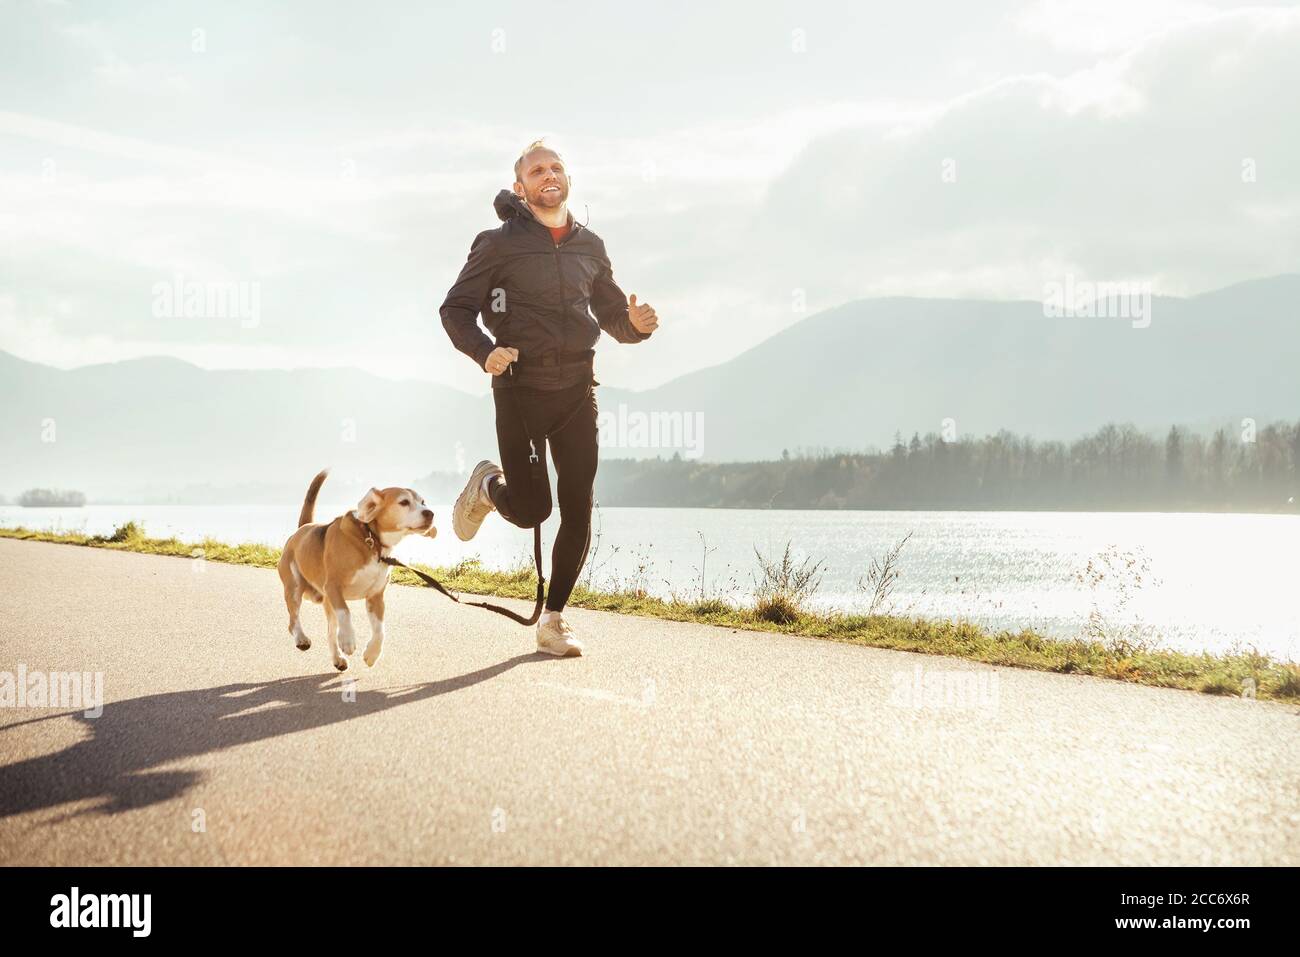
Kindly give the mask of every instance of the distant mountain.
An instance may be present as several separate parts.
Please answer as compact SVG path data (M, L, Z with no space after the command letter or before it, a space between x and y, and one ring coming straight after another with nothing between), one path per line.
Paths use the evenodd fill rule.
M1243 283L1190 299L1154 298L1147 329L1120 318L1045 318L1042 303L893 298L854 302L807 318L723 364L677 378L656 389L627 396L626 412L691 411L703 417L702 459L724 461L779 458L784 448L859 450L892 445L894 434L942 433L945 418L953 420L957 437L980 436L1004 429L1041 438L1071 440L1110 422L1132 422L1141 428L1166 429L1175 422L1198 428L1249 417L1259 422L1300 417L1300 274Z
M0 492L11 495L30 486L77 487L93 501L109 499L202 502L231 501L227 489L241 489L241 502L299 500L311 476L322 467L333 466L332 488L406 483L429 469L458 469L457 442L461 458L488 452L494 423L484 400L434 383L388 381L353 369L209 371L171 358L147 358L62 371L0 353Z
M1163 430L1176 423L1197 427L1250 417L1260 422L1300 417L1300 274L1243 283L1189 299L1156 298L1147 329L1120 318L1046 318L1041 303L893 298L858 301L804 319L725 363L680 377L652 390L634 393L602 385L597 394L606 422L604 458L672 456L718 461L778 459L783 450L860 449L891 446L894 434L941 432L950 418L958 438L1007 430L1040 438L1073 439L1112 421ZM0 494L11 496L30 486L82 488L92 501L295 501L318 467L333 466L332 488L411 482L432 472L457 472L496 452L492 400L426 382L390 381L352 369L220 371L155 357L62 371L0 353ZM700 442L650 444L655 424L692 428L678 436Z

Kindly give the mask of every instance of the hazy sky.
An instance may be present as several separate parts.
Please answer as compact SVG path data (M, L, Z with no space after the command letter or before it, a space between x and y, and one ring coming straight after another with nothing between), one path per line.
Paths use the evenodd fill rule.
M450 346L436 312L477 231L497 224L490 206L522 144L546 134L563 150L575 180L571 208L605 238L620 285L658 307L662 327L651 342L631 348L603 339L598 365L602 383L640 389L724 360L812 312L863 296L896 294L1040 299L1050 279L1150 280L1158 293L1185 294L1300 268L1300 11L1295 6L1134 0L908 3L567 4L83 3L0 2L0 349L63 367L146 354L170 354L210 367L356 365L386 376L427 378L482 392L487 377ZM155 315L154 285L176 278L257 284L259 322Z

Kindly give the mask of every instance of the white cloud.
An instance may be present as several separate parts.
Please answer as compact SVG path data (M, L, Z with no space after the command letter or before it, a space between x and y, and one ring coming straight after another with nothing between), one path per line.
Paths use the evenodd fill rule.
M1095 54L1110 54L1131 49L1152 35L1213 17L1219 12L1210 4L1185 0L1038 0L1026 7L1012 18L1017 28L1028 35L1045 41L1060 49Z
M164 352L209 365L356 364L396 368L365 336L379 322L419 332L429 349L399 366L471 389L486 387L482 376L446 343L435 312L476 231L496 224L489 204L518 148L557 118L566 125L551 130L577 175L573 209L607 239L621 284L657 305L665 326L649 345L603 350L601 365L618 385L646 386L729 357L813 311L866 295L1038 296L1045 276L1151 277L1167 292L1187 293L1294 267L1300 244L1300 134L1278 91L1297 88L1297 11L1258 9L1219 14L1200 2L1149 5L1034 3L1019 12L996 57L973 48L958 62L935 63L924 47L902 51L916 63L864 98L846 94L865 62L813 82L773 68L777 93L760 69L732 77L721 39L716 61L674 78L675 88L717 91L738 82L737 111L681 119L655 81L608 77L598 93L629 97L622 113L594 117L585 101L537 114L518 100L517 73L506 71L496 110L474 110L446 88L426 89L374 120L349 100L331 114L320 68L345 61L326 33L292 44L291 81L308 110L258 128L210 86L221 49L254 72L272 65L233 45L232 30L188 72L160 59L158 49L183 49L189 33L169 22L163 47L128 32L96 28L77 37L74 83L92 88L76 109L0 112L0 231L8 242L3 280L11 297L0 347L64 365L73 357ZM252 340L224 340L201 329L151 324L139 308L151 284L176 272L195 278L263 280L274 316ZM150 122L121 84L182 74L204 108ZM958 97L904 96L933 73L979 85ZM1017 44L1041 55L1024 72L1006 68ZM376 85L390 65L369 63L352 80ZM1245 157L1257 164L1258 182L1240 181ZM957 182L939 179L943 160L956 160ZM1059 75L1043 71L1046 63L1084 64ZM791 309L794 289L804 290L808 313ZM378 110L391 104L368 87L366 103ZM835 66L814 54L807 75Z
M1064 264L1098 278L1129 276L1160 277L1171 293L1200 291L1250 277L1292 270L1300 252L1300 223L1293 217L1300 190L1300 133L1278 90L1300 88L1300 65L1292 55L1300 41L1300 11L1252 11L1213 17L1150 39L1143 47L1062 79L1040 75L1007 79L954 103L932 123L889 140L856 132L823 138L774 184L766 210L767 219L803 218L819 227L764 247L778 254L766 270L803 271L809 284L843 300L885 287L910 294L1036 296L1047 272ZM1249 158L1271 174L1243 183L1242 162ZM941 162L955 161L956 182L942 181ZM1234 51L1209 75L1211 53ZM824 184L851 183L855 189L838 194Z

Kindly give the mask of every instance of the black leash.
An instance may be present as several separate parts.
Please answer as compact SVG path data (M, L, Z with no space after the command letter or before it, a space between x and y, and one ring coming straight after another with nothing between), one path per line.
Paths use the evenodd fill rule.
M535 567L538 578L533 613L527 618L509 609L488 602L474 601L463 602L433 577L390 556L382 556L382 545L377 534L366 523L367 544L376 548L380 563L405 569L455 602L482 608L498 613L526 626L535 624L540 618L544 603L546 581L542 568L541 545L541 523L533 526ZM549 492L545 469L541 461L537 444L532 435L515 387L509 387L531 449L529 458L530 480L536 493L540 484ZM595 378L588 382L582 399L569 413L560 424L542 436L543 445L556 433L566 427L590 399Z
M534 528L534 540L535 563L538 573L538 580L535 607L532 615L526 618L511 610L488 602L472 601L463 602L433 577L390 556L379 558L380 562L387 565L403 568L411 572L423 581L455 602L487 609L506 616L523 625L533 625L539 620L545 593L545 580L542 575L541 566L540 525Z

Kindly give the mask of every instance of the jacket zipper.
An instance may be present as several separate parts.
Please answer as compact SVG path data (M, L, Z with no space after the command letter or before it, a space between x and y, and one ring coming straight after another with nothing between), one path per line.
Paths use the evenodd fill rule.
M538 226L547 230L547 238L551 240L553 248L553 254L556 267L560 290L560 316L564 316L567 305L565 295L565 289L564 276L560 256L560 246L570 241L582 226L575 221L573 227L561 243L555 243L549 232L548 228L533 216L530 211L529 215ZM556 352L564 352L563 347ZM564 344L562 339L561 346Z
M560 314L563 319L567 312L567 301L565 295L565 287L563 271L560 255L559 244L555 244L554 250L554 254L560 291ZM564 341L562 338L559 352L563 352ZM560 327L563 328L563 321Z
M576 233L579 225L575 222L573 227L560 243L552 243L560 289L560 307L561 317L567 313L567 300L565 294L565 284L560 251L560 247L571 239ZM559 352L563 352L564 341L562 340Z

